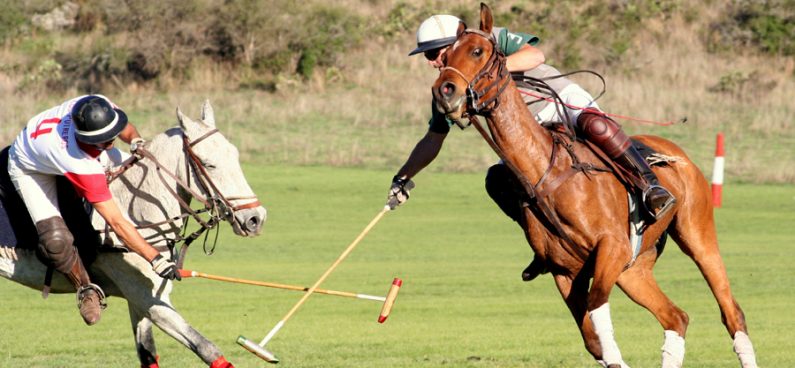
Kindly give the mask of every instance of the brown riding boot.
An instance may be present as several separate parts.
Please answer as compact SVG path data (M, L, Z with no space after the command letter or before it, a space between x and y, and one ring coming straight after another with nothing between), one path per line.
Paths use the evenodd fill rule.
M77 260L73 265L71 271L65 276L70 280L77 290L77 305L81 315L85 323L90 326L96 324L100 319L102 310L107 306L104 301L105 297L104 293L100 287L91 283L88 275L81 261L78 257Z
M614 161L626 169L638 173L646 183L646 187L641 187L642 192L643 202L646 208L655 221L664 216L673 206L676 202L675 197L666 189L660 185L657 177L646 161L634 146L631 146Z
M594 112L584 112L578 117L577 124L587 139L595 144L620 166L629 171L638 175L642 181L639 188L642 192L642 201L648 213L650 222L654 222L666 214L675 204L675 199L671 193L660 185L658 179L646 161L634 146L628 136L624 133L619 124L602 113Z
M541 274L547 273L548 271L543 261L536 255L533 259L531 263L523 270L521 276L523 281L527 282L531 281Z

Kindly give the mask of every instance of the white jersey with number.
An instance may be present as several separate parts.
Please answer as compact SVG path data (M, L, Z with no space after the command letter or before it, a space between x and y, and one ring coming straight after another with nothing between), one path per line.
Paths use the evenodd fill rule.
M24 171L44 174L65 176L73 185L79 195L85 198L91 203L103 202L112 198L106 179L103 165L100 162L99 157L102 152L90 145L79 143L75 136L75 128L70 115L72 108L77 101L86 96L80 96L44 111L29 120L26 126L17 137L12 145L10 152L10 158L14 160L16 166Z

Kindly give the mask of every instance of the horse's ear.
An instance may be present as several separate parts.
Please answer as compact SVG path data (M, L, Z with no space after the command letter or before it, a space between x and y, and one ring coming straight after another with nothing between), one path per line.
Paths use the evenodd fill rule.
M209 100L205 100L202 106L201 113L201 120L208 125L213 127L217 124L215 124L214 112L212 107L210 104Z
M493 18L492 13L489 7L485 3L481 3L481 13L480 30L488 34L490 34L492 30L493 26Z
M460 21L459 24L457 31L456 37L458 38L459 37L463 34L467 27L465 23L462 21Z
M195 122L191 119L185 115L183 113L179 107L177 107L176 112L178 121L180 125L184 131L190 130L191 126L195 126Z
M184 122L186 118L186 116L184 115L179 107L177 107L176 112L178 121L180 124L180 125L184 127Z

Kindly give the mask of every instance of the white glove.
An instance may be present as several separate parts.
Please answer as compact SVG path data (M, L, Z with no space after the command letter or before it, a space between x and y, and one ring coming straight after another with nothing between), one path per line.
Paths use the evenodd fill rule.
M147 142L146 140L140 137L138 137L131 140L130 145L130 152L134 154L139 150L137 149L144 147Z
M166 258L161 255L157 255L151 262L153 270L160 276L165 279L175 280L181 280L181 276L177 267L174 262Z
M409 191L415 187L414 182L406 178L400 177L396 175L393 178L390 190L389 191L386 204L392 210L409 199Z

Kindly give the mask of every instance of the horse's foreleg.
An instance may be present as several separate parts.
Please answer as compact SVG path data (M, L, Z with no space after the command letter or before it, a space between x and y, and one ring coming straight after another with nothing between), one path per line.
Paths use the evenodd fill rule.
M158 368L158 359L152 329L152 322L147 318L143 317L143 314L133 308L132 304L128 303L128 307L138 355L142 368Z
M594 331L589 318L587 318L587 297L589 280L585 278L572 279L566 276L555 275L554 278L559 291L576 322L581 333L585 347L594 358L601 363L602 357L602 352L598 337Z
M734 342L734 349L743 368L753 368L757 367L754 349L748 336L744 313L734 298L731 292L727 273L719 251L712 210L705 199L701 205L690 205L688 209L678 212L675 219L675 231L670 232L672 237L684 252L693 259L709 286L718 304L721 311L722 320Z
M595 332L598 337L602 352L602 358L608 367L625 367L618 345L614 337L614 332L608 300L611 291L624 267L631 258L628 239L618 239L606 237L600 240L595 250L595 257L593 281L588 296L587 307L589 316Z
M140 256L130 253L109 254L100 258L95 262L94 267L99 270L116 284L124 298L128 300L129 308L139 311L141 318L148 319L167 334L191 350L205 363L214 367L222 367L227 363L218 347L194 329L185 320L172 306L169 296L172 287L171 283L164 280L152 271L151 266Z
M217 346L207 339L187 323L184 319L171 305L168 301L159 300L150 305L147 312L149 319L159 328L176 340L193 351L206 363L210 365L223 358L221 351Z
M687 314L679 308L663 293L655 279L652 271L656 258L656 252L649 251L642 254L631 268L622 273L618 280L618 286L636 303L650 311L664 328L665 340L662 349L662 368L682 368L685 351L685 342L684 338L689 321Z

